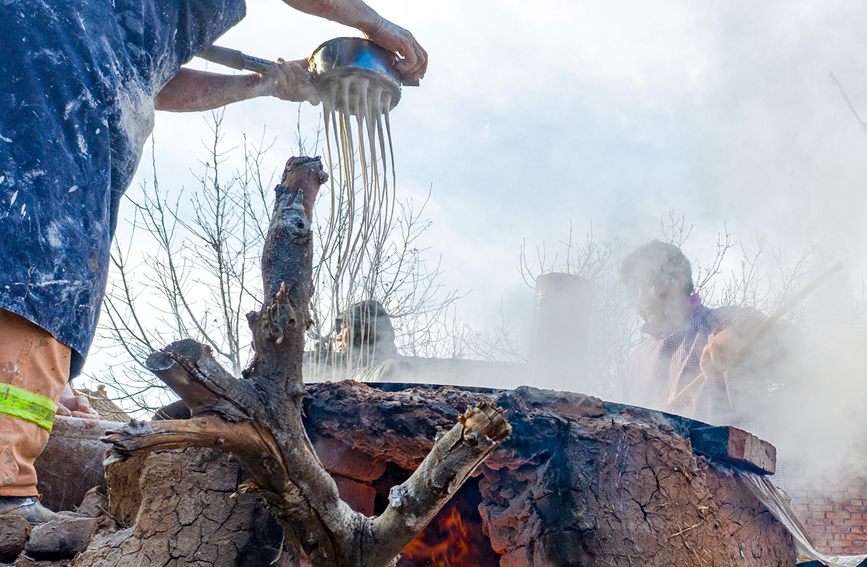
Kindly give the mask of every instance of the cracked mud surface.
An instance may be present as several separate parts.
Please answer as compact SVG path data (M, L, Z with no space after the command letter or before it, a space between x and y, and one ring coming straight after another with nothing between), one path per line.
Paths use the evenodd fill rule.
M513 427L512 437L479 468L480 512L486 534L499 559L475 567L499 564L503 567L670 567L788 567L796 564L791 537L739 481L734 471L713 465L692 452L689 442L658 414L639 409L605 404L591 398L531 390L492 395ZM101 566L268 565L280 543L280 533L251 494L228 498L240 483L239 467L222 454L210 450L154 453L143 464L132 462L126 478L109 474L109 483L126 501L111 502L114 513L133 527L97 536L75 565L79 567ZM327 439L346 453L328 468L363 485L381 489L383 470L413 470L430 448L438 429L448 427L467 406L491 395L446 388L385 392L355 382L311 385L305 405L307 426L313 439Z
M709 465L704 458L692 453L688 440L646 417L648 412L608 413L602 416L565 419L556 413L533 411L515 398L506 415L514 427L516 443L510 443L483 469L481 511L495 550L501 553L501 565L512 567L526 566L595 567L731 566L786 567L795 565L794 547L787 532L739 482L734 473Z
M107 567L111 566L140 567L195 565L205 567L268 564L276 551L265 547L257 538L268 527L259 524L265 516L256 497L248 494L233 495L240 483L239 468L226 454L208 450L187 449L150 455L143 463L140 480L140 507L133 526L110 533L103 533L96 536L85 553L76 558L75 566ZM265 561L262 552L270 558Z

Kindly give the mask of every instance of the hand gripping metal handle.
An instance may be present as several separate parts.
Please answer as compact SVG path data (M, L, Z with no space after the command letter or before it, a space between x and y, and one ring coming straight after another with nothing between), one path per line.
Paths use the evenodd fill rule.
M264 73L268 71L272 63L272 61L248 55L238 50L217 46L212 46L197 54L197 57L207 60L214 63L238 70L246 70L260 73ZM403 86L419 86L419 81L415 79L402 78L401 82Z

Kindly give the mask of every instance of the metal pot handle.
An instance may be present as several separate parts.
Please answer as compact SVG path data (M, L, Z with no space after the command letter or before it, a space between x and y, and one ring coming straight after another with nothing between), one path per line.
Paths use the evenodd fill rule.
M271 61L264 59L247 55L240 51L228 48L216 46L212 46L197 54L197 57L231 68L238 70L247 70L259 73L263 73L267 72L272 64Z

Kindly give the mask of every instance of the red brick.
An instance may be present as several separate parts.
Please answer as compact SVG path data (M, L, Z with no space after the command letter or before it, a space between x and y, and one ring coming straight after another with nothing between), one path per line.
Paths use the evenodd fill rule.
M776 450L773 445L745 431L729 426L697 428L690 431L690 438L694 451L709 457L731 462L762 474L774 474L776 467Z

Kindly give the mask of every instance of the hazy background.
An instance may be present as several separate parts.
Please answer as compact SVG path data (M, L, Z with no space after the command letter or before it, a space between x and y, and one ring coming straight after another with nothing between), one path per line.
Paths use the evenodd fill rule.
M383 15L411 30L430 53L430 69L420 88L407 88L393 118L399 193L422 195L432 186L430 254L442 257L448 286L474 292L462 303L463 316L480 323L497 316L501 300L516 301L528 294L517 270L519 246L525 237L531 246L564 238L570 219L579 234L591 224L601 239L613 235L638 243L656 235L660 215L674 208L697 226L687 252L694 257L706 254L724 223L741 239L763 233L776 245L796 246L819 238L842 256L862 255L865 234L860 219L865 208L863 183L867 176L867 138L827 75L832 70L848 90L854 105L867 108L867 58L862 56L867 9L854 2L828 0L757 5L752 2L516 2L512 1L413 3L382 0L373 4ZM322 41L340 35L358 35L351 29L298 13L275 1L250 3L247 18L218 42L263 57L304 58ZM202 156L201 140L210 134L204 116L158 113L155 132L159 172L165 189L193 183L188 171ZM224 124L230 137L245 134L278 138L270 157L275 170L293 152L297 105L261 98L228 108ZM311 137L319 119L319 108L301 108L302 124Z
M865 238L867 136L828 75L831 71L845 87L854 106L867 114L867 58L863 54L867 9L858 2L825 0L763 3L748 2L496 1L418 3L383 0L372 3L381 14L412 31L430 54L429 71L420 88L407 88L392 118L399 196L422 198L432 189L427 215L434 223L424 239L431 259L442 258L445 287L470 292L458 305L458 316L478 328L496 325L505 305L516 326L528 325L532 315L532 294L518 271L522 240L531 247L564 239L571 221L578 236L591 228L601 241L616 238L627 248L658 236L660 216L675 210L695 226L684 251L697 262L711 256L721 230L793 256L812 245L824 261L843 259L849 268L826 303L860 290ZM250 2L247 18L217 42L261 57L295 59L308 56L319 43L340 35L359 35L354 30L299 13L274 0ZM303 136L315 137L321 109L267 98L230 106L223 118L228 141L240 144L243 135L277 140L267 159L276 174L294 150L298 118ZM205 115L158 113L154 135L160 182L165 192L196 185L189 169L198 169L210 131ZM85 370L96 377L104 356L98 349ZM150 175L148 152L130 194ZM129 229L122 220L117 238L129 239ZM222 70L196 61L195 67ZM539 384L569 389L570 384Z

